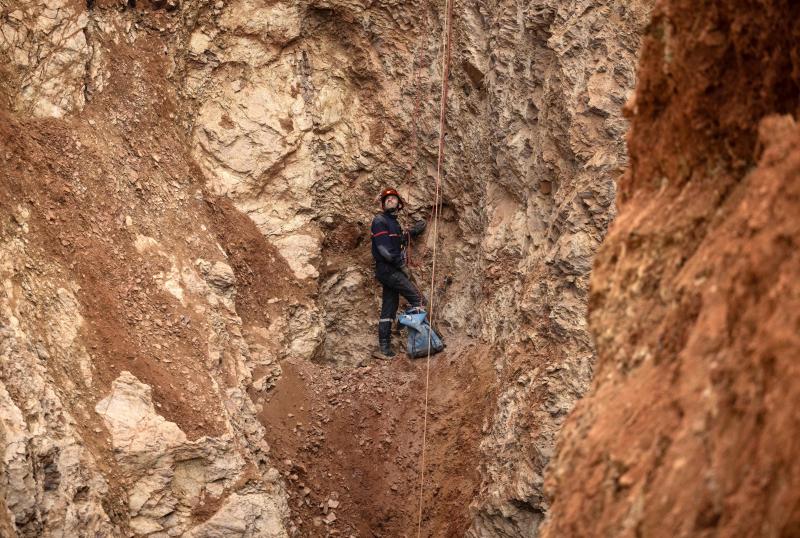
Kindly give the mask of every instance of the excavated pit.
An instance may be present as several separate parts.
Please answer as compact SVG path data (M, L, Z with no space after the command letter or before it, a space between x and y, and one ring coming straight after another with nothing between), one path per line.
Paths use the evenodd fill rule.
M436 159L443 6L426 0L392 1L0 0L0 473L0 535L28 536L414 536L422 502L422 537L450 537L601 536L660 535L666 520L673 535L797 535L797 416L774 411L780 397L798 402L790 355L797 347L796 285L796 202L797 22L794 6L777 0L746 8L729 1L700 8L679 0L658 2L650 23L651 1L457 1L436 288L438 325L449 347L430 364L425 487L418 495L427 370L425 361L372 362L380 295L371 272L369 225L381 187L396 184L409 202L406 223L431 216ZM433 240L429 229L414 249L418 283L429 282ZM615 215L618 182L620 217L598 259L589 293L593 259ZM760 517L738 518L742 497L757 496ZM758 382L748 385L736 360L746 356ZM749 311L788 314L766 324ZM626 152L624 106L633 125ZM728 339L702 339L724 326ZM637 95L637 56L645 36ZM752 459L755 471L737 473ZM748 73L763 66L758 83ZM740 340L744 332L764 347Z
M7 177L2 186L3 402L5 446L14 446L4 461L5 526L21 537L53 532L122 535L371 536L410 536L416 529L426 363L402 359L390 364L370 364L379 302L368 247L374 195L387 183L397 184L409 202L408 220L429 218L433 197L442 21L439 5L230 1L47 3L2 1L2 151ZM621 107L633 88L638 35L647 17L647 5L528 4L509 0L488 5L457 4L437 282L438 324L450 347L432 363L422 531L425 536L531 535L546 509L541 481L561 422L590 379L593 351L584 320L590 260L613 215L614 180L625 164ZM429 280L431 233L415 249L419 283Z

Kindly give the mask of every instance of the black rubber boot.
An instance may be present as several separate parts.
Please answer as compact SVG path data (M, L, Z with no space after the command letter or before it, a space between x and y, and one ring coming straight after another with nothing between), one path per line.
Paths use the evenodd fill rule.
M381 339L379 343L380 345L380 350L374 353L373 357L385 360L390 360L394 358L395 354L391 348L391 340L387 340Z

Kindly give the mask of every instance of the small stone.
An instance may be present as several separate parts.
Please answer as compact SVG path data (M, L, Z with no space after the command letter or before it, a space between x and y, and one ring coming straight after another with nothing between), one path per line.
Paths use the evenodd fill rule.
M628 473L626 473L621 476L620 476L618 480L618 484L622 487L625 488L632 486L634 482L633 477Z
M337 517L334 512L329 512L325 518L324 517L324 521L326 525L330 525L331 524L337 520Z

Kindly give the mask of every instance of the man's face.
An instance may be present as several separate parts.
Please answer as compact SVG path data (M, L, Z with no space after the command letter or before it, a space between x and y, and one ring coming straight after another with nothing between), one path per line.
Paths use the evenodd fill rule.
M389 196L384 199L384 208L387 210L396 209L399 205L399 197L392 195Z

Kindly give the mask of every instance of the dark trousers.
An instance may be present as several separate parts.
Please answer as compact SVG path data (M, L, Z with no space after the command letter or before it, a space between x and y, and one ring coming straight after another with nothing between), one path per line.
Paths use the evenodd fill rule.
M425 299L415 285L399 270L393 269L391 270L377 272L376 277L383 286L381 313L378 328L379 341L389 341L391 337L391 328L399 306L399 296L402 295L413 308L425 305Z

